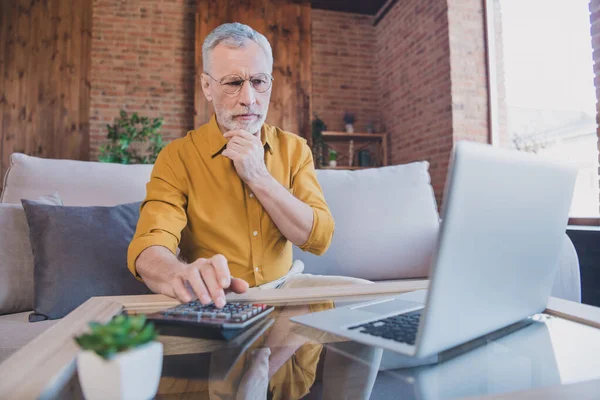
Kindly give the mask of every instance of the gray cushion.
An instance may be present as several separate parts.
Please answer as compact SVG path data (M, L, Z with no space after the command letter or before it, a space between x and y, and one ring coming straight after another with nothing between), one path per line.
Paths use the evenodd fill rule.
M29 239L29 230L23 208L20 204L0 204L0 315L32 310L34 289L33 282L34 265L32 251ZM62 205L60 198L56 195L45 196L36 200L45 204Z
M73 207L44 205L29 201L22 201L30 231L30 240L34 257L34 311L30 317L30 321L61 318L93 296L147 294L152 293L145 285L134 278L128 270L126 259L128 246L133 236L139 216L140 202L120 205L112 207Z

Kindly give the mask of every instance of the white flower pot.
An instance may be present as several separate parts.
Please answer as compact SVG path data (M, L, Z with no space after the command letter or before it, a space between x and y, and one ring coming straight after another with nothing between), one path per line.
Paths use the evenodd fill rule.
M346 124L345 127L347 133L354 133L354 131L353 124Z
M162 370L163 345L159 342L154 341L144 345L125 352L119 353L109 360L105 360L92 351L81 351L77 357L77 364L79 379L85 399L92 400L118 399L123 400L152 399L157 392Z
M336 167L337 165L337 161L335 160L330 160L329 162L329 166L332 167Z

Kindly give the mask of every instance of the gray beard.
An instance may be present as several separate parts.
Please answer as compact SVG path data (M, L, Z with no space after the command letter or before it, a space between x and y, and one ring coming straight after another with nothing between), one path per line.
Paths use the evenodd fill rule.
M226 123L221 123L224 128L228 130L245 130L253 134L259 133L266 118L265 114L261 118L253 122L236 121L230 118Z

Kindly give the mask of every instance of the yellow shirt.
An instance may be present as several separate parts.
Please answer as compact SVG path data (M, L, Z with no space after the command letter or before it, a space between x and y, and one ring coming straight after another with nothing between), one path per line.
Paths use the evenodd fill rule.
M213 116L210 122L167 145L160 153L153 168L145 199L142 203L136 232L128 250L128 268L137 277L135 262L140 253L148 247L157 245L167 247L174 255L179 246L183 258L189 262L222 254L226 257L232 276L244 279L253 287L279 278L288 272L292 263L292 244L281 233L255 196L237 174L232 161L221 154L227 143ZM315 174L312 155L305 139L264 123L261 132L261 139L265 148L265 164L271 175L297 198L313 209L313 223L309 238L300 248L318 255L323 254L330 245L334 229L334 222Z

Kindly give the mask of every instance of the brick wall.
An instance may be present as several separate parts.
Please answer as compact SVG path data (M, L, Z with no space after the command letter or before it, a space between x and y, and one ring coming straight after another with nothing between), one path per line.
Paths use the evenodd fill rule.
M377 130L389 132L390 138L390 164L398 164L421 160L429 160L433 186L437 197L441 200L452 145L457 138L483 141L488 136L484 28L481 1L433 0L425 3L419 0L408 0L397 3L377 25L373 27L373 17L356 14L317 10L312 11L313 70L312 111L318 113L331 130L343 130L342 116L346 109L357 114L356 131L364 131L369 120L374 119ZM166 122L162 131L166 140L180 137L193 128L194 76L194 30L195 0L94 0L92 54L90 132L91 159L97 158L97 148L104 140L106 133L105 125L112 122L121 108L151 116L163 116Z
M98 147L105 141L107 123L112 123L121 108L142 113L151 117L163 116L166 122L162 130L164 139L169 140L182 136L193 127L194 77L194 22L196 5L194 0L176 0L168 3L158 0L132 0L127 2L116 0L95 0L93 14L91 119L90 136L91 159L96 159ZM376 43L372 17L349 13L343 13L321 10L312 10L313 28L313 110L327 123L329 130L343 130L342 116L345 110L355 112L357 119L355 130L365 132L367 121L374 120L377 129L383 129L378 112L377 74L373 59Z
M483 4L482 0L448 0L448 18L450 50L453 122L453 141L466 140L484 143L489 143L488 98L488 84L486 42L486 35Z
M443 189L449 156L453 143L450 56L448 33L448 9L446 0L433 0L425 3L420 0L407 0L396 3L384 18L376 26L377 49L375 60L378 66L380 100L379 105L386 128L390 136L390 160L392 164L399 164L422 160L429 160L433 187L439 202Z
M312 9L312 111L320 116L326 124L329 130L344 131L343 114L347 110L356 114L355 132L365 132L367 123L371 120L375 123L375 128L379 131L383 129L380 119L378 105L379 96L377 83L378 71L373 59L376 49L375 29L372 16Z
M164 139L169 140L182 136L193 127L194 99L194 48L195 0L93 0L93 19L91 75L90 146L90 159L96 159L99 145L106 139L106 123L112 123L122 108L131 112L136 111L150 117L163 116L165 121L162 131Z
M594 82L596 90L596 96L598 100L600 100L600 0L591 0L589 7L591 15L590 17L591 27L592 42L595 78ZM597 120L600 124L600 101L597 102ZM597 131L600 138L600 125ZM600 140L598 146L600 151Z
M487 143L489 139L487 69L484 9L481 0L433 0L426 2L418 0L406 0L395 4L386 16L376 26L377 47L376 60L379 69L381 98L379 104L383 121L390 135L391 163L396 164L425 160L430 161L430 174L437 201L441 203L453 144L460 139ZM501 131L505 124L505 115L503 79L503 69L499 68L500 118Z

